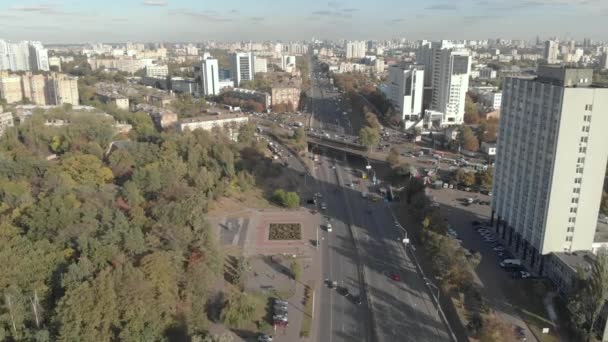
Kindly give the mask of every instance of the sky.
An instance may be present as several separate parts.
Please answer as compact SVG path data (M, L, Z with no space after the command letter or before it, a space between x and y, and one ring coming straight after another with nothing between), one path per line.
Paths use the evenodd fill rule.
M122 42L155 42L159 41L198 42L208 40L237 41L244 40L309 40L313 37L323 39L484 39L492 38L523 39L558 37L565 39L579 39L586 38L608 41L608 0L340 0L136 0L53 0L46 2L23 0L0 0L0 39L13 40L38 40L48 43Z

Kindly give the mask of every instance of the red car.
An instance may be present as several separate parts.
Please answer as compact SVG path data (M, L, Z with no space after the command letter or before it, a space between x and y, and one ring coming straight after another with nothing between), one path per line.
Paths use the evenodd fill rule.
M399 281L401 280L400 275L396 273L392 273L390 276L391 279L395 281Z

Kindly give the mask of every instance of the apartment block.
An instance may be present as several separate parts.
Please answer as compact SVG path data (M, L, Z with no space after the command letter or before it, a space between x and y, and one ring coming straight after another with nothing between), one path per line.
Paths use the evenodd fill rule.
M21 83L21 77L17 75L10 76L6 75L4 76L0 76L0 98L5 99L8 104L10 104L24 100L23 99L23 93Z
M604 133L608 124L608 89L592 85L593 73L592 69L579 69L550 66L540 66L536 78L506 78L503 87L501 113L492 201L492 219L498 236L518 258L522 259L529 267L542 273L546 255L552 253L591 250L594 239L608 154L608 135Z
M423 65L407 64L389 66L387 90L387 97L393 105L395 109L400 115L405 125L406 129L422 125L423 104L424 78L425 70Z

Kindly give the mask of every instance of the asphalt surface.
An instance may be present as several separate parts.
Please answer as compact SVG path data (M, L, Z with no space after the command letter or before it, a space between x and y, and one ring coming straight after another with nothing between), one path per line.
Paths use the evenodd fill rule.
M448 333L423 279L401 241L403 234L395 225L393 216L387 204L381 201L375 202L362 197L362 192L369 192L367 184L356 175L344 153L333 153L327 150L312 151L320 157L313 173L323 198L319 200L327 205L326 215L331 218L333 232L322 231L320 248L323 255L323 273L326 278L348 288L350 293L365 296L360 304L326 287L321 291L320 320L316 341L450 341ZM344 110L337 98L339 93L329 90L330 86L323 82L313 80L312 103L313 119L311 125L317 131L323 131L329 134L352 135L347 115L343 114ZM392 274L399 274L400 281L391 279ZM356 165L359 170L363 165Z

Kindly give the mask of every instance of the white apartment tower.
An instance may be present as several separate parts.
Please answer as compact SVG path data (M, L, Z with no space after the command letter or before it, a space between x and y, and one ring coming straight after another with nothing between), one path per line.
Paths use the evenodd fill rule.
M218 59L207 59L203 61L201 71L202 71L202 75L203 91L205 96L214 95L219 95L220 91L219 82L219 78Z
M495 224L497 234L513 253L533 269L542 273L546 255L553 252L567 252L591 249L594 238L608 153L608 136L604 130L608 125L608 89L591 86L593 71L589 69L572 69L553 66L541 66L537 78L507 78L504 83L493 190L491 222Z
M422 65L405 64L403 65L393 65L389 68L388 77L388 84L387 93L389 99L395 108L400 114L405 125L405 129L409 129L413 127L422 125L424 80L425 69Z
M11 43L0 39L0 70L23 71L31 70L34 71L49 71L48 53L47 51L40 42L34 42L22 41L18 43Z
M242 81L248 81L254 79L254 73L253 56L251 52L238 52L231 55L231 66L232 76L236 87L240 86Z
M346 43L346 58L349 59L357 58L361 58L365 57L366 51L366 42L364 41L350 41Z
M462 45L457 45L447 41L432 44L430 54L430 71L432 75L431 83L432 93L430 104L431 110L443 113L439 126L458 125L464 123L464 114L466 94L468 90L471 61L468 50Z
M547 62L549 64L555 64L559 63L558 57L559 53L559 44L557 41L551 40L547 40L545 43L544 54L544 58Z

